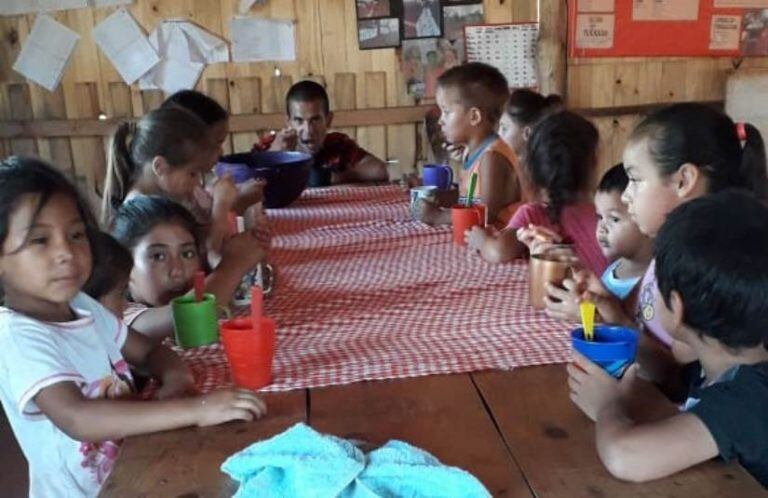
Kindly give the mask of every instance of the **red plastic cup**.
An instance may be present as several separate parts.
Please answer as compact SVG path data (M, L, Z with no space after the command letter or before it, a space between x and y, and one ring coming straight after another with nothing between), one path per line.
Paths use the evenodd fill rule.
M465 238L465 232L475 226L485 226L486 208L484 205L474 205L469 207L462 205L456 205L451 208L451 214L453 229L453 242L458 245L466 245Z
M263 316L255 329L251 318L242 318L223 321L220 325L220 340L223 346L229 365L233 381L239 387L256 390L268 385L271 381L271 374L275 345L275 325L274 321Z

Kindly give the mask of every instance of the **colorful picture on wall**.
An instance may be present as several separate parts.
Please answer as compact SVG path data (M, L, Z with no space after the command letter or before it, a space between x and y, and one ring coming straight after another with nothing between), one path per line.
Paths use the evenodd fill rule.
M391 13L390 0L356 0L357 16L358 19L388 17L392 15Z
M760 9L745 12L742 25L743 29L741 37L741 51L744 56L764 56L768 55L768 9Z
M442 36L442 12L441 5L439 0L403 0L403 23L404 39L430 38Z
M358 21L358 37L360 49L375 49L396 47L400 46L400 23L398 18L384 18L380 19L362 20Z
M448 69L460 64L456 48L448 39L426 39L424 40L406 40L402 43L400 64L408 94L418 99L434 97L439 76Z

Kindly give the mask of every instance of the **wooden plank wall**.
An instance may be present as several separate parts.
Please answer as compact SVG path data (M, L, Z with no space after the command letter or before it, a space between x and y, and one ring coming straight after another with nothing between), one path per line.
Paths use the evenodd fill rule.
M356 109L410 105L414 103L404 92L395 49L358 51L354 0L268 0L265 6L252 8L251 15L296 20L297 56L296 62L233 64L219 64L207 67L197 88L216 98L234 114L282 112L284 93L293 81L308 77L327 84L334 109ZM77 9L52 14L56 19L82 35L59 88L53 94L27 81L10 69L35 16L0 17L0 119L62 119L93 118L102 113L109 117L137 117L159 105L164 96L158 91L139 91L137 86L126 86L92 41L91 28L115 9ZM569 61L568 105L580 108L598 108L686 100L723 100L726 72L734 67L731 59L596 59ZM37 154L76 176L79 181L98 189L102 183L105 160L105 140L91 137L65 138L0 139L0 157L10 154ZM148 33L163 18L186 18L223 37L229 38L228 21L235 13L238 0L136 0L129 10ZM343 129L380 157L399 161L394 176L410 170L425 157L417 123ZM595 118L602 135L601 169L612 164L618 157L637 116L625 115ZM537 20L537 0L484 0L487 21L497 23ZM239 151L251 147L256 133L232 133L226 149ZM744 67L768 66L766 59L752 59L743 63Z
M568 79L567 100L569 107L595 109L688 101L723 101L725 97L726 80L730 73L742 69L768 67L768 57L735 60L728 58L615 58L571 59L568 65ZM621 160L621 154L628 136L641 116L633 114L592 118L601 134L600 171L604 170Z

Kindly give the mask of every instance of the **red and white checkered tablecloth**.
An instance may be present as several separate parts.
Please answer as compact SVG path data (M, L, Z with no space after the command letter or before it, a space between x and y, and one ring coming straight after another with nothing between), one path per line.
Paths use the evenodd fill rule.
M278 283L274 295L265 301L265 312L277 322L277 345L273 368L273 383L263 390L276 391L336 385L362 381L496 369L564 362L569 358L568 327L530 308L527 296L527 264L490 265L451 242L450 227L433 228L410 220L406 194L396 186L340 186L309 190L291 207L268 212L273 233L270 261L278 270ZM228 367L219 344L181 352L194 373L203 392L230 383Z

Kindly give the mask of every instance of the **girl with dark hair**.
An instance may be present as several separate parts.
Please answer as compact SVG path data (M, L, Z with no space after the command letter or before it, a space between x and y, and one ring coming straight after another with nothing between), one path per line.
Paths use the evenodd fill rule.
M248 390L225 389L207 395L172 399L194 392L193 375L172 351L134 332L97 301L81 291L92 271L97 228L85 202L64 175L38 160L12 158L0 163L0 281L5 297L0 312L0 399L15 435L30 465L30 496L96 496L113 467L122 438L194 425L213 425L237 419L250 420L265 413L264 403ZM134 388L129 364L146 371L162 383L157 401L133 401Z
M128 302L123 315L125 322L139 332L152 338L163 339L174 331L170 303L173 298L190 292L195 274L203 265L200 255L199 226L189 212L182 206L166 198L157 196L139 196L125 203L116 212L111 229L112 234L133 256L134 266L130 274L128 289ZM223 241L221 262L206 278L205 291L214 295L218 303L227 305L244 274L251 270L264 259L265 250L251 230L227 238Z
M522 204L505 228L498 235L478 226L467 232L467 240L470 248L477 251L489 262L507 262L525 254L526 246L532 254L536 254L552 243L573 243L575 253L584 265L600 275L607 265L595 237L597 222L595 208L591 200L589 180L595 167L598 132L590 122L578 115L568 111L562 111L549 116L534 126L527 148L526 159L524 163L527 182L536 201Z

